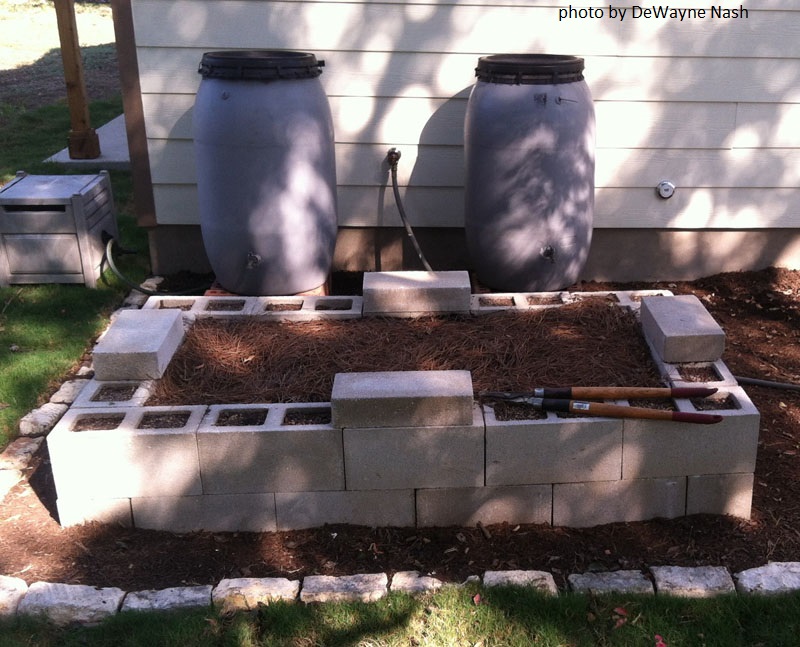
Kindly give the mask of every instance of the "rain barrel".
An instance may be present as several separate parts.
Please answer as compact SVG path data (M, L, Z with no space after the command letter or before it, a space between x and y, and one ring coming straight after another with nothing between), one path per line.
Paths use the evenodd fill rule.
M235 50L204 53L199 69L202 78L192 114L200 223L205 249L218 283L227 290L242 295L284 295L308 291L323 284L330 272L337 230L336 179L332 117L328 101L319 79L324 61L318 61L313 53L263 50Z
M530 54L499 54L479 58L476 74L477 80L470 93L465 122L465 235L471 261L480 282L499 291L557 291L575 282L587 258L591 241L594 204L594 172L595 120L591 93L583 78L584 60L573 56Z

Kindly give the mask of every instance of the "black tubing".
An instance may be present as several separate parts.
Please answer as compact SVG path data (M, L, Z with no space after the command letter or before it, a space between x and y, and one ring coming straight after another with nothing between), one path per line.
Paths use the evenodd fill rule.
M764 387L781 389L785 390L800 391L800 384L780 382L747 377L733 376L739 384Z
M156 291L150 290L141 286L136 284L121 273L113 259L112 249L117 240L113 238L109 238L106 244L104 259L116 277L124 284L132 289L149 296L163 296L163 294ZM170 293L176 295L189 295L203 288L199 285L198 287L178 292Z
M416 238L412 228L407 218L402 202L399 190L397 175L397 167L400 156L400 151L395 148L391 148L387 155L387 161L389 162L392 180L393 192L399 213L405 229L420 260L426 271L433 272L431 265L428 262Z

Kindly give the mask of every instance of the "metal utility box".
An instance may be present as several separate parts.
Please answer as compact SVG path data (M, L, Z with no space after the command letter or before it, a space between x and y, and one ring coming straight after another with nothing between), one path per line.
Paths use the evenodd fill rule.
M101 273L106 237L104 233L116 238L118 234L111 185L107 171L94 175L29 175L22 173L0 190L0 286L20 283L83 283L88 287L94 288Z

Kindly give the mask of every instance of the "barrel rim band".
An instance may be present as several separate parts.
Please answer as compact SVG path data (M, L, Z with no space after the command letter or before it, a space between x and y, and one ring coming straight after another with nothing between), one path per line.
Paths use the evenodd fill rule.
M276 50L224 50L204 53L197 72L204 78L235 80L262 80L301 79L316 78L321 75L324 62L311 53Z
M559 84L583 81L584 59L574 56L539 54L500 54L480 57L474 73L478 80L491 83L523 85L552 84Z

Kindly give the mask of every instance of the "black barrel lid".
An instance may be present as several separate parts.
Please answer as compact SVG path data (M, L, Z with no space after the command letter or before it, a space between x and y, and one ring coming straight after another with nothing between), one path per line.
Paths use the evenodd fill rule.
M540 54L499 54L480 57L475 72L478 79L485 82L507 84L552 84L569 83L583 80L584 59L575 56Z
M229 51L204 52L198 71L205 78L236 80L268 80L316 78L321 74L324 61L318 61L313 53L273 50L229 50Z

